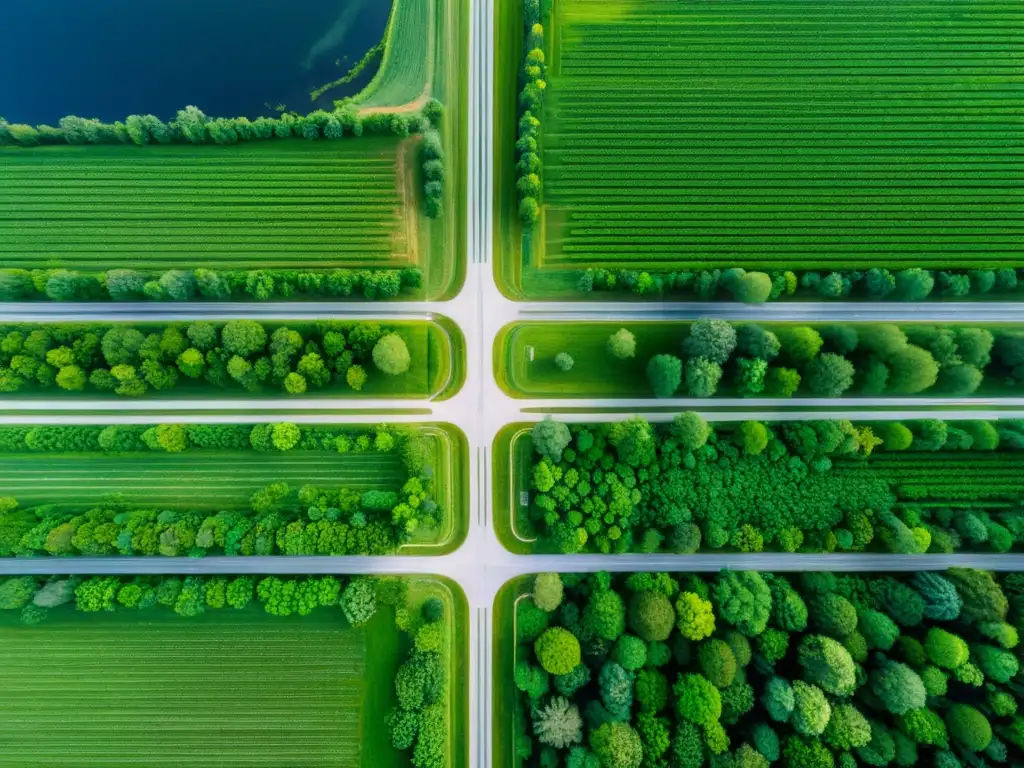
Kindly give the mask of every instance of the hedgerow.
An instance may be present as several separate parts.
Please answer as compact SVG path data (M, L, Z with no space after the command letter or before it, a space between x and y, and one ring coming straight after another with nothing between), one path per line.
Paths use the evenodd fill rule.
M594 268L578 272L577 288L580 293L603 292L630 293L641 296L691 297L703 299L730 298L747 303L802 298L845 300L855 299L916 301L929 298L947 300L1015 295L1021 288L1024 276L1019 269L1011 267L966 270L940 269L938 264L935 269L874 268L865 270L812 271L808 270L778 270L759 272L738 268L697 271L662 271Z
M868 424L821 420L768 424L752 421L694 429L695 414L684 414L670 424L651 424L638 416L622 423L558 425L548 419L535 426L530 502L524 521L540 538L540 548L566 553L587 552L671 551L687 554L703 550L833 552L877 551L899 553L950 552L960 549L1006 552L1024 545L1024 421L948 422L933 420ZM567 439L554 439L561 428Z
M1012 391L1024 384L1024 333L1000 326L981 327L910 324L816 324L812 325L733 323L723 320L702 318L689 324L679 346L679 356L665 353L651 357L646 368L647 380L655 397L672 397L680 391L695 397L730 394L745 397L835 397L852 395L913 395L925 393L959 396L973 395L989 379L999 388ZM625 327L619 332L635 335Z
M284 112L278 118L262 117L252 121L246 118L209 117L196 107L190 106L178 111L174 119L166 122L153 115L130 115L122 122L109 123L70 115L61 119L58 126L14 124L0 118L0 145L27 147L62 144L82 145L131 144L142 146L150 144L232 144L249 141L296 138L336 140L374 135L406 137L413 133L423 133L430 129L432 111L414 114L376 112L362 115L351 105L344 105L333 111L317 110L305 115Z
M519 113L516 148L517 156L517 189L519 202L518 207L519 217L524 226L530 227L538 221L542 198L541 149L544 94L546 87L545 42L539 1L529 0L524 5L525 35L523 63L520 74Z
M324 270L291 270L271 269L218 271L210 269L152 271L129 269L112 269L92 274L73 269L36 269L0 268L0 301L28 301L46 299L57 301L85 301L100 300L129 301L186 301L267 300L301 298L362 298L370 300L386 300L422 287L423 273L419 268L361 270L344 269Z
M249 320L234 320L223 324L202 321L180 324L148 324L137 327L127 324L0 324L0 392L9 393L40 390L101 391L132 398L201 382L216 389L241 388L253 393L278 389L294 395L326 387L360 390L365 383L377 345L385 344L390 357L402 358L388 367L388 374L398 375L412 363L405 342L392 329L373 322L339 322L299 323L292 327Z
M564 598L549 610L541 609L525 594L516 601L514 671L509 682L517 688L514 718L514 751L523 765L629 768L648 766L766 768L770 764L818 768L842 766L980 765L1024 763L1024 720L1017 714L1022 678L1017 652L1018 630L1024 628L1023 576L955 569L912 576L724 572L716 576L658 573L562 575ZM670 604L706 603L712 635L687 635L687 619L680 613L663 641L642 641L638 624L645 624L643 612L625 612L624 605L654 605L651 595ZM548 674L529 630L538 611L552 632L569 634L583 651L571 674ZM807 622L807 605L842 602L854 616L854 625L824 629ZM855 622L881 616L891 622L895 642L868 655ZM893 600L929 607L949 594L958 600L957 610L941 619L929 615L906 617ZM938 666L931 639L937 631L956 641L964 652ZM646 658L637 670L625 670L615 657L622 644L647 648ZM612 636L594 618L612 594L620 619ZM990 607L981 622L960 608L977 595ZM1005 628L1006 642L998 645L981 629L986 623ZM803 619L792 621L793 604L804 607Z

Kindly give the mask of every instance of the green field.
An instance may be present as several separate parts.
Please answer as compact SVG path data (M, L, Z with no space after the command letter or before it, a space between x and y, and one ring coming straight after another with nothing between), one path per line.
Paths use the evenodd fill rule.
M273 141L232 146L82 147L63 146L0 152L0 249L5 267L99 270L111 268L157 269L206 267L214 269L384 267L412 266L418 262L416 235L405 219L395 140L366 138L356 141L334 142Z
M110 452L98 451L33 452L26 450L0 452L0 498L14 497L22 510L53 504L63 513L81 514L95 508L170 510L183 513L196 513L202 518L223 511L243 511L254 519L260 515L250 511L251 496L271 483L285 482L292 492L279 508L290 520L302 506L294 494L306 484L325 489L347 488L360 493L371 490L399 492L412 475L397 451L359 453L300 449L269 454L252 450L204 449L191 446L180 454L151 451ZM432 498L443 511L439 526L421 528L398 547L402 554L443 554L456 549L468 533L469 482L466 438L459 429L447 424L427 424L416 427L426 441L425 448L432 481ZM362 430L347 430L354 440Z
M345 486L360 490L397 488L406 480L407 474L395 454L346 454L312 451L267 455L251 451L239 452L191 450L181 454L0 454L0 496L14 496L25 506L50 503L79 507L89 507L117 496L138 504L170 509L211 510L245 507L253 493L269 483L282 481L297 489L306 483L326 487Z
M85 615L68 610L54 611L46 623L37 627L16 626L5 616L0 627L0 646L4 660L0 681L5 692L0 721L0 765L44 768L211 766L356 768L361 765L398 766L403 762L392 750L365 750L364 744L381 744L386 706L366 707L378 689L390 690L399 659L398 637L390 611L380 611L366 629L350 629L339 611L318 611L309 616L280 618L254 607L241 611L220 611L189 619L161 612L142 619L131 613Z
M378 73L364 91L355 98L359 106L368 109L401 106L414 101L429 90L434 62L435 28L438 22L437 16L450 4L448 0L392 0L393 4L386 35L385 53Z
M65 146L71 135L49 132L43 146L3 147L0 153L0 268L71 270L85 281L76 298L109 298L93 279L112 269L137 269L154 278L171 269L233 271L277 270L274 298L335 296L338 292L281 270L322 273L335 269L382 270L419 270L401 273L402 298L441 300L454 297L465 278L466 212L465 166L468 148L468 0L395 1L388 27L380 70L365 90L351 99L366 121L383 112L361 138L329 139L317 128L317 142L294 138L253 140L247 126L238 144L185 144L178 133L171 144ZM439 129L444 147L445 179L440 218L424 216L418 135L403 140L391 135L387 114L417 118L429 98L439 99L445 110ZM12 298L67 298L57 288L44 292L45 282L17 289ZM268 275L259 276L260 289L248 284L232 285L233 297L266 297ZM369 299L393 295L366 290Z
M426 98L436 98L445 105L445 115L440 128L447 156L443 214L438 220L421 219L427 251L450 254L443 270L433 265L426 275L428 297L437 300L453 298L465 278L468 138L468 77L466 73L469 51L469 3L465 0L394 0L386 38L387 43L379 71L369 85L352 99L362 112L406 112L419 109Z
M541 133L542 219L520 249L514 210L515 72L521 65L521 12L513 1L500 4L500 42L496 70L501 133L495 183L514 189L498 200L502 221L495 232L508 293L548 296L571 290L572 269L624 267L665 271L739 266L751 269L971 268L1018 265L1024 237L1019 79L1024 75L1024 37L1014 33L1024 21L1020 3L962 0L922 3L912 0L731 0L723 2L632 0L556 0L545 33L547 71Z

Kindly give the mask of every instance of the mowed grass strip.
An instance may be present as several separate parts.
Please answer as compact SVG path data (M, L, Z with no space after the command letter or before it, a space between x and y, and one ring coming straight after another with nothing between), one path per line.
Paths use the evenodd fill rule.
M251 495L268 483L284 481L296 490L306 484L328 487L348 487L358 490L390 490L400 488L407 476L397 455L373 453L364 454L299 451L274 455L246 452L190 451L182 454L139 454L135 455L93 454L58 455L25 453L0 455L0 496L14 496L22 505L55 504L89 507L116 496L140 505L155 505L162 509L207 510L232 509L246 506Z
M400 107L413 101L422 95L431 77L433 49L433 28L438 0L393 0L392 17L389 24L389 37L380 70L358 101L359 108Z
M307 617L272 617L255 607L240 611L224 609L194 618L180 618L170 613L83 615L71 611L55 613L47 623L30 629L6 620L0 627L0 684L5 692L0 704L0 766L67 768L142 766L157 768L232 766L251 768L356 768L361 762L361 710L363 701L366 645L365 631L348 628L339 610L318 611Z
M398 178L398 140L391 138L363 138L356 140L309 142L294 140L220 146L79 147L63 146L0 151L0 261L6 267L38 268L59 266L87 271L114 268L162 269L203 267L225 269L282 268L401 267L416 260L408 251Z
M763 268L957 267L1018 265L1024 243L1024 99L1019 84L1024 73L1024 5L982 0L774 0L706 2L695 0L556 0L543 139L545 266L624 266L676 269L740 266Z

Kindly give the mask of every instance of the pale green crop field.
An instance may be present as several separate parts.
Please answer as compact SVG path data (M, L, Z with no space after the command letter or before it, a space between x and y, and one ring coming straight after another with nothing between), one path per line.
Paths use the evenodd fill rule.
M0 261L4 267L100 270L112 268L162 269L353 268L397 268L416 264L416 244L409 242L398 170L399 159L394 138L365 138L334 141L270 141L228 146L54 146L0 151Z
M119 498L140 505L156 505L163 509L212 510L246 508L252 494L269 483L286 482L294 491L306 484L328 487L349 487L355 490L390 490L400 488L408 476L397 455L376 453L344 454L314 451L297 451L293 453L263 454L254 451L240 452L192 450L181 454L35 454L0 454L0 497L13 496L25 507L40 504L87 507Z
M0 765L24 768L136 768L199 768L233 766L250 768L357 768L361 765L365 730L383 728L383 712L363 714L364 698L373 684L389 686L392 667L397 650L391 641L366 643L371 633L396 635L387 611L365 631L349 628L339 609L285 618L266 615L259 607L239 611L228 609L186 619L163 612L90 615L61 610L37 628L0 624L0 685L4 692L0 705ZM381 756L376 764L391 765L391 756Z
M741 266L756 269L960 268L1018 266L1024 242L1024 123L1021 118L1024 65L1024 4L999 0L725 0L716 3L700 0L554 0L551 25L546 31L548 72L541 138L544 213L540 232L542 268L628 267L670 270Z

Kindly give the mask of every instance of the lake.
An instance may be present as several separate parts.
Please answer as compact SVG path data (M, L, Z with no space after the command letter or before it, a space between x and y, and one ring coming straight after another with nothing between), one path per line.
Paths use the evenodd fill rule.
M10 122L54 124L68 113L112 122L133 114L153 114L166 120L186 105L196 105L210 116L258 116L276 114L278 105L303 113L312 111L311 90L342 77L383 35L390 10L390 0L3 0L0 34L0 114ZM358 92L377 71L377 64L367 67L354 82L328 92L316 105L329 107L332 100Z

